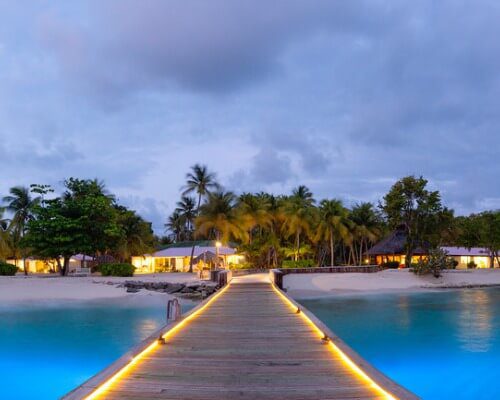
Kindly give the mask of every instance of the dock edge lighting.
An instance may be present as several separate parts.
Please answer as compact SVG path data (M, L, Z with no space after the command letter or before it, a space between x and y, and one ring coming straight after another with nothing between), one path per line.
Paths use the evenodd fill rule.
M271 283L271 285L274 290L286 304L290 306L293 311L304 319L314 330L318 334L320 339L326 344L328 344L333 353L339 356L343 363L359 378L377 391L388 400L396 400L398 399L385 390L369 376L345 354L339 347L335 345L333 341L303 312L297 313L298 307L289 300L276 286L275 284ZM324 339L328 337L328 341Z
M105 393L118 378L122 377L127 372L145 356L158 346L159 348L159 339L165 340L169 337L173 335L191 320L195 318L227 290L231 283L228 283L225 287L210 297L204 305L194 312L183 319L176 325L162 335L157 339L156 339L147 347L135 356L119 370L107 380L95 389L94 391L84 398L84 400L92 400Z

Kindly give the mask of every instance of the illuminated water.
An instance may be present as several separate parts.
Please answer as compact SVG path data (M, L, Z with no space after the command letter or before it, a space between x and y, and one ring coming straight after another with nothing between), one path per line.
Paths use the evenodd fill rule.
M160 327L164 321L165 307L160 305L146 307L97 304L91 306L75 305L63 307L26 307L10 308L0 305L0 365L1 399L55 399L61 396L109 364Z
M329 299L300 301L352 347L366 359L386 374L424 399L500 399L500 289L468 289L433 293L394 294L340 297Z

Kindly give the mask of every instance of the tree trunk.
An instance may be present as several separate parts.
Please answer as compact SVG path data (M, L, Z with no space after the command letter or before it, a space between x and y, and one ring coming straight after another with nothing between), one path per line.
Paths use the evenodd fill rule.
M364 241L362 237L360 242L359 257L359 261L358 265L360 266L362 265L363 253L363 247Z
M68 256L64 256L63 276L67 276L69 272L69 265L70 257Z
M333 263L335 262L334 257L334 242L333 233L330 233L330 266L334 267L332 266L336 265Z
M195 247L194 238L194 229L193 231L193 245L191 250L190 259L189 273L193 273L193 260ZM196 213L198 217L199 213L199 212L201 204L201 194L200 192L198 199L197 209Z
M295 261L297 261L299 260L300 244L300 234L299 230L296 234L296 246Z

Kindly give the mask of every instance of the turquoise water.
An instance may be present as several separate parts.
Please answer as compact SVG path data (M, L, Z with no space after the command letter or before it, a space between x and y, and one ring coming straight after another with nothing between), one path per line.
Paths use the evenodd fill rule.
M329 299L299 301L304 305L361 355L384 373L424 399L500 399L500 289L468 289L461 290L427 293L373 295L365 296L345 296Z
M0 382L2 382L2 399L56 399L98 372L164 324L165 316L165 306L132 307L106 304L60 306L56 307L22 307L14 308L0 307Z

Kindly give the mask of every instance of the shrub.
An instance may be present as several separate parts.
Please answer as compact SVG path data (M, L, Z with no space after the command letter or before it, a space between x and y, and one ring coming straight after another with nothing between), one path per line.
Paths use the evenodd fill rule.
M315 267L316 264L314 260L309 259L306 259L302 260L296 260L298 261L290 260L283 260L281 268L308 268Z
M398 261L388 261L380 265L384 268L395 269L399 268L400 264Z
M102 276L110 276L129 277L133 276L135 269L133 265L126 263L109 263L105 264L101 264L99 268Z
M454 269L453 259L449 258L446 252L440 249L434 249L429 252L429 256L425 259L421 259L413 268L413 272L418 275L423 275L431 273L437 278L441 276L441 271L445 269Z
M229 263L229 269L232 270L239 270L250 269L255 268L253 264L248 262L243 262L241 263L236 264L232 263Z
M467 265L468 270L469 269L473 269L477 267L477 265L474 261L470 261Z
M14 276L18 270L18 267L12 264L1 262L0 263L0 276Z

